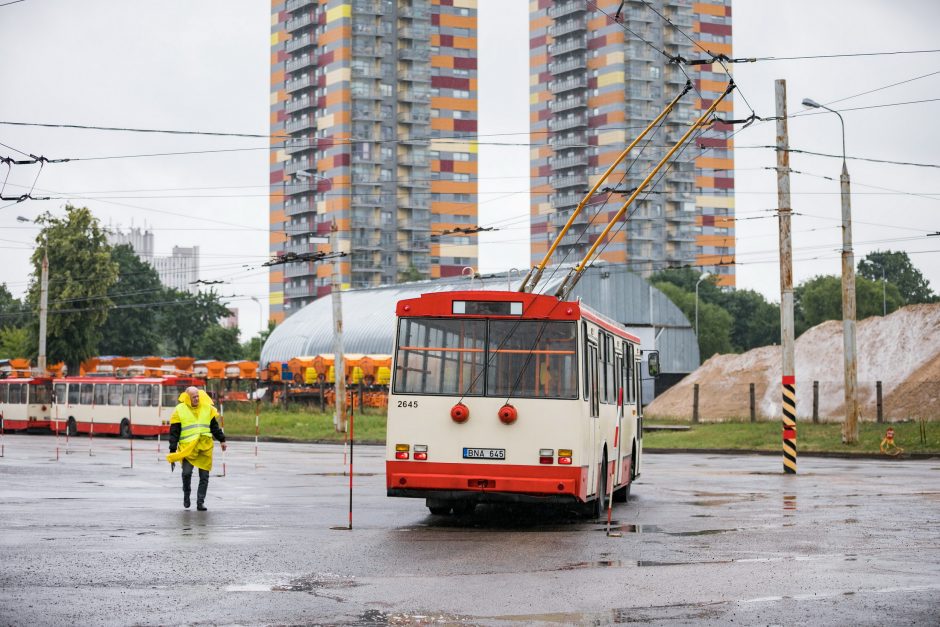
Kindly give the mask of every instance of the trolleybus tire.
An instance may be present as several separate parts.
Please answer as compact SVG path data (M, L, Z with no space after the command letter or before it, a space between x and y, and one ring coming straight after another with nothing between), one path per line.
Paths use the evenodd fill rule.
M476 502L472 500L459 500L454 502L452 508L454 516L464 516L472 514L476 507Z
M629 482L627 485L620 488L614 492L614 501L619 503L626 502L631 492L632 483L635 476L635 464L636 462L635 447L631 456L631 461L629 473Z
M132 437L129 419L125 418L121 420L120 429L120 437L128 439Z
M426 505L432 515L443 516L450 514L454 504L452 501L434 498L428 498L426 501Z
M77 423L73 417L69 417L67 421L66 428L66 432L69 437L74 437L78 435Z

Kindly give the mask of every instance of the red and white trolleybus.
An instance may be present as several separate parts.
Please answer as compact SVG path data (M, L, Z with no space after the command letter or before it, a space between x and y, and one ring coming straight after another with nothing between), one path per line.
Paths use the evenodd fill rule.
M48 428L50 423L52 392L52 379L45 377L26 377L17 378L0 379L0 418L3 430L21 430L33 428Z
M642 424L639 340L620 325L575 301L565 301L552 296L518 292L468 291L427 294L397 303L398 322L388 414L386 463L388 496L424 498L432 514L467 513L479 502L538 502L582 504L586 512L601 515L611 490L616 500L626 500L631 482L642 470Z
M55 398L50 425L54 431L66 431L71 435L92 432L96 434L118 434L124 437L133 435L150 436L169 433L169 420L178 402L179 395L189 386L203 387L203 382L199 379L188 377L149 377L83 376L55 380L54 386Z

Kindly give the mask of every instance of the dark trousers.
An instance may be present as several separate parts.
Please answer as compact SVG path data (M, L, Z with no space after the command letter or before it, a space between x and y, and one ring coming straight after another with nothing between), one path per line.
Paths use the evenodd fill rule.
M189 461L184 459L182 462L182 479L184 496L189 496L191 489L191 483L194 466ZM197 491L197 503L203 503L206 496L210 474L208 470L199 469L199 479Z

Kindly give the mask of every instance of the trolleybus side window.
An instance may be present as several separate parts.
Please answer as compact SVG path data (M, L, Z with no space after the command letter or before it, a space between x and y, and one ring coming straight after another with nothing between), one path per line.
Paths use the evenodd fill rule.
M141 384L138 386L137 399L137 405L144 407L149 406L151 401L151 391L152 389L150 384Z
M122 405L122 384L109 384L109 388L108 405Z
M94 393L94 403L96 406L107 405L108 403L108 384L101 383L95 384Z
M9 388L8 401L6 401L10 404L20 404L20 390L21 384L11 384L7 387Z
M137 386L136 384L124 384L124 393L123 404L124 406L136 404Z
M623 359L620 353L616 353L615 358L614 375L616 383L615 402L618 405L622 405L625 399L620 398L620 391L624 389L623 380L624 376L623 367Z
M56 404L65 404L67 401L67 384L63 383L56 383L54 387L55 389L55 396Z
M583 364L583 399L588 402L590 398L590 370L589 363L590 353L588 349L589 341L588 327L586 322L582 322L582 342Z
M49 404L51 400L51 385L47 383L42 385L42 384L28 385L27 386L29 397L28 402L32 404Z
M491 320L489 324L486 395L500 397L527 397L565 399L577 399L577 328L572 322L497 320Z
M93 404L93 385L89 383L81 383L81 396L80 401L82 405L89 405Z
M623 347L625 372L624 391L624 403L632 403L635 401L634 394L633 377L634 363L634 346L628 342L624 342Z
M590 417L595 417L599 416L599 400L598 377L598 347L593 343L589 343L588 348L587 366L589 371L589 400L590 404L589 413Z
M78 405L80 400L80 384L74 383L69 384L68 393L68 404L73 405Z
M9 385L7 384L0 383L0 403L7 403L9 396L8 391L9 393Z
M170 385L163 385L163 407L175 407L178 403L178 398L182 390L178 386Z
M485 320L420 319L405 318L400 321L399 327L394 388L395 393L414 394L481 395L485 387L483 374L486 326Z
M158 407L160 404L160 385L154 384L152 387L152 392L150 402L150 406L154 407Z

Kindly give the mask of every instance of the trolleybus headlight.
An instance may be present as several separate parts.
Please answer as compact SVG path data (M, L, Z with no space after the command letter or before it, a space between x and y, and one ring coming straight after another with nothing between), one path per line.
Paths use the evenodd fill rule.
M540 449L539 454L539 460L540 464L552 464L554 461L554 449Z
M502 406L498 412L499 419L505 424L509 425L515 422L518 416L517 411L514 406L508 403Z
M450 415L453 420L458 423L463 423L467 421L470 415L469 408L461 402L456 403L450 411Z
M427 445L414 445L414 460L427 460Z

